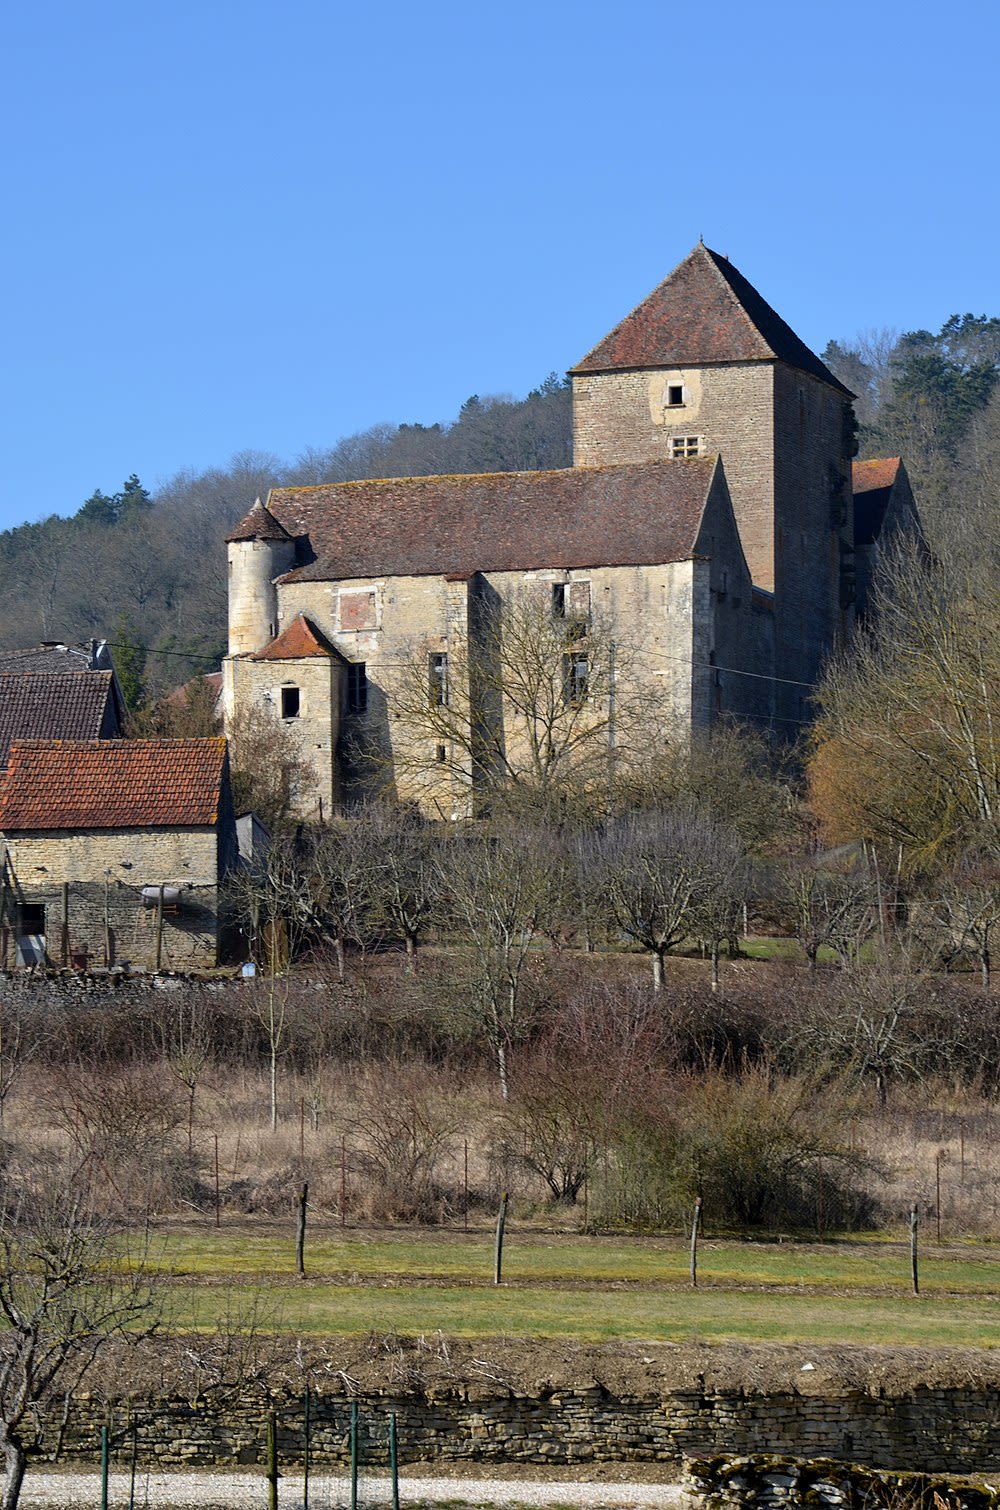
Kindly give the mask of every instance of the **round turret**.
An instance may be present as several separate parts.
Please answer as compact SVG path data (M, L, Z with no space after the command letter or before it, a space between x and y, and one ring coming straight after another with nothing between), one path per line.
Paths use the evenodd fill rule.
M256 652L264 648L278 633L278 612L275 579L290 569L294 561L294 539L258 499L250 512L227 540L228 558L228 599L229 655L236 655Z

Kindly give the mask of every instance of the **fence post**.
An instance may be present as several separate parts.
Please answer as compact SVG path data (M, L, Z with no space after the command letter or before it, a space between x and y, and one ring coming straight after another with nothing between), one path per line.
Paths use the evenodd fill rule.
M501 1196L500 1205L496 1229L495 1244L494 1282L497 1287L501 1284L503 1247L506 1215L508 1200L508 1192L504 1191Z
M278 1464L276 1414L273 1410L268 1414L267 1433L267 1464L268 1504L269 1510L278 1510Z
M358 1510L358 1448L359 1426L359 1411L358 1402L353 1400L351 1407L350 1456L351 1480L351 1510Z
M690 1246L690 1282L692 1288L697 1288L697 1244L699 1225L701 1217L702 1199L699 1195L695 1200L694 1207Z
M303 1465L303 1510L309 1510L309 1485L310 1463L311 1427L311 1392L308 1384L306 1384L304 1398L304 1423L303 1436L304 1442Z
M299 1200L296 1251L296 1270L299 1275L304 1275L304 1255L308 1192L308 1182L302 1184Z
M912 1288L914 1296L919 1295L918 1260L918 1212L917 1207L914 1203L910 1209L909 1217L910 1227L910 1251Z
M400 1510L399 1493L397 1422L396 1413L391 1411L389 1421L389 1436L390 1458L392 1503L392 1510Z
M108 1510L109 1453L109 1429L105 1424L101 1429L101 1510Z

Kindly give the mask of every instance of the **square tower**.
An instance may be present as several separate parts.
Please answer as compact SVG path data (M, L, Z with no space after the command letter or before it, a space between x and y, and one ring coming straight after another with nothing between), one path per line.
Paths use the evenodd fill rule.
M573 369L574 464L587 467L718 453L723 459L743 548L754 586L774 596L776 718L798 722L824 657L850 630L853 579L850 465L854 436L852 396L728 260L701 244Z

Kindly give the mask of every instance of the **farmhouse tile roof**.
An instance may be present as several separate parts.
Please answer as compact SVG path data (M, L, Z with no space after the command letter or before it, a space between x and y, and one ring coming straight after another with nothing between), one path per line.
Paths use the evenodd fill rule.
M686 259L570 371L574 375L633 369L665 368L777 360L827 382L849 397L853 395L803 342L728 259L699 243Z
M900 472L901 462L900 457L893 457L852 462L852 486L854 497L854 523L855 545L872 545L881 534L892 491Z
M227 538L227 543L256 540L273 541L288 541L289 535L279 522L258 497L249 512Z
M0 790L0 830L8 832L170 827L209 827L216 823L227 766L226 742L222 737L193 739L71 741L57 740L15 740L11 746L7 773Z
M113 672L94 672L85 670L12 672L2 669L0 673L0 768L6 766L11 740L24 738L94 739L118 734L119 721L114 698Z
M300 614L273 640L264 649L249 657L255 661L263 661L331 657L342 658L305 614Z
M272 489L268 506L289 533L308 538L310 557L281 580L339 580L387 575L439 575L457 578L473 573L620 565L661 564L686 559L692 555L716 466L716 457L590 468L580 467L545 472L497 473L370 480L324 486Z

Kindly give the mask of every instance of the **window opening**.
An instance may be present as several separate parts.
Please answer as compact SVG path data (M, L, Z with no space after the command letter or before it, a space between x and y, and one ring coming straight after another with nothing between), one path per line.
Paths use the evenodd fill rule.
M682 385L678 384L668 384L666 391L666 407L684 407L684 390Z
M285 720L298 718L300 714L300 690L296 685L283 686L280 690L281 716Z
M429 698L431 706L439 706L444 707L448 705L448 657L446 653L437 653L429 656Z
M702 438L698 436L673 436L670 443L671 449L671 457L675 459L700 456L702 452Z
M348 664L347 673L347 711L352 714L360 714L366 712L368 697L368 684L366 672L366 663L357 662Z
M446 746L442 744L438 744L436 747L436 763L443 764L446 762L447 754Z
M576 706L585 701L587 696L589 676L589 664L587 654L580 652L574 652L563 655L563 700L567 705Z

